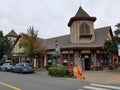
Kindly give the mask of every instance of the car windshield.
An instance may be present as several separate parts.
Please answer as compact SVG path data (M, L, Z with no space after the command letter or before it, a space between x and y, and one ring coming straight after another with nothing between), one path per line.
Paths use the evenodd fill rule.
M19 63L14 66L27 66L31 67L33 66L29 63Z
M26 66L32 67L33 66L29 63L25 63Z
M8 64L9 63L5 63L1 66L7 66Z

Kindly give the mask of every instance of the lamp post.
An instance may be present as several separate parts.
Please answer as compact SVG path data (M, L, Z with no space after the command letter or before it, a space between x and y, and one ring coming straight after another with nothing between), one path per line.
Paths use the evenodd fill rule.
M58 43L57 39L55 42L55 46L56 56L56 66L60 66L60 60L59 56L60 52L60 48L58 44Z
M57 66L57 51L58 41L56 39L55 44L55 54L56 60L55 63L56 61L55 66Z

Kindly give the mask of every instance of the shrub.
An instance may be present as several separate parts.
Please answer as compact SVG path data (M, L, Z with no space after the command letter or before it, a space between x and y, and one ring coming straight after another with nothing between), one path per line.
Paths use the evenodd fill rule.
M58 67L52 67L54 68L50 68L49 71L49 75L58 77L62 77L69 76L69 70L66 68L62 67L56 68Z
M51 65L46 65L45 68L47 70L49 70L50 66Z

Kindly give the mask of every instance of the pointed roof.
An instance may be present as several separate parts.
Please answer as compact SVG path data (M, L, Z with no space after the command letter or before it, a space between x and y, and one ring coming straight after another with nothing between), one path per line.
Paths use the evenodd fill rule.
M81 8L83 7L80 7L77 12L75 16L76 17L91 17Z
M68 24L69 28L73 22L76 21L84 20L93 21L93 23L96 19L96 17L92 17L87 14L82 8L83 7L80 7L77 12L75 16L70 19Z
M13 30L12 30L5 36L10 36L17 37L18 36L16 32Z

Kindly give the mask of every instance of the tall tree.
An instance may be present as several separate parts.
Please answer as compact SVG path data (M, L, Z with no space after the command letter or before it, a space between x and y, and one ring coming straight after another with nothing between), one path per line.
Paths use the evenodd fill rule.
M115 35L115 36L119 36L120 34L120 23L116 24L118 25L114 25L118 28L114 31Z
M4 54L8 53L8 52L10 48L10 42L7 38L6 36L3 36L3 32L1 30L0 33L0 61L2 59Z
M105 45L105 49L104 49L110 57L113 55L117 55L118 53L118 51L117 46L119 42L120 44L120 38L116 36L113 36L111 40L106 41Z
M113 36L111 40L107 40L105 43L105 46L104 51L106 51L108 56L109 56L111 60L112 56L116 55L117 57L118 53L118 50L117 45L120 44L120 36L119 38L120 34L120 23L116 24L118 25L114 25L118 28L114 31L115 35L116 36Z
M21 45L24 49L24 51L27 55L28 56L32 59L36 56L34 55L44 55L46 51L45 47L41 41L38 37L38 30L35 30L34 27L32 27L30 26L27 31L27 34L22 34Z

